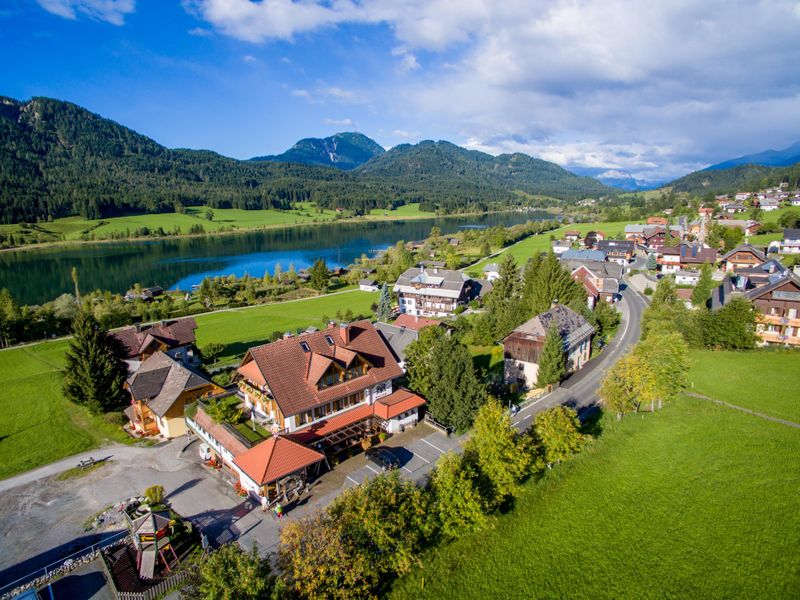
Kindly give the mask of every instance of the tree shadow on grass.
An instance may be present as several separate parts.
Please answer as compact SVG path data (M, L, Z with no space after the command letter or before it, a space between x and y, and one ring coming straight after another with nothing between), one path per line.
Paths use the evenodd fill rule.
M582 423L581 432L589 435L595 438L599 437L602 433L603 429L602 423L603 411L598 405L592 405L578 412Z

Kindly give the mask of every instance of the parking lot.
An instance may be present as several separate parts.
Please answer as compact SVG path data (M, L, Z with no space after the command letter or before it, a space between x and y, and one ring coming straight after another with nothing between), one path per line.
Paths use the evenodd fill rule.
M458 448L461 438L454 436L448 437L425 424L421 423L413 429L394 436L381 445L391 449L400 462L400 473L419 484L424 483L427 476L440 456L447 452ZM365 455L360 455L342 464L338 468L346 468L351 461L355 467L351 472L349 469L345 477L345 487L351 487L361 483L375 476L381 472L380 467L366 459Z

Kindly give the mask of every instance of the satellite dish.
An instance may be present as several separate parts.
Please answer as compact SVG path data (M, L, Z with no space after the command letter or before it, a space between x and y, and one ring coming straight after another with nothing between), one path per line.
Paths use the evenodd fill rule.
M212 459L212 454L210 446L206 444L203 444L199 446L198 450L200 458L205 461Z

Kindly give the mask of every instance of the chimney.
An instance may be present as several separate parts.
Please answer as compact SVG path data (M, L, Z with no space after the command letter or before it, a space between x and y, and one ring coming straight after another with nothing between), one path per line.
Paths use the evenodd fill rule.
M558 304L558 299L556 298L555 297L551 303L551 309L555 308Z
M339 328L340 336L342 340L345 345L349 344L350 340L350 329L349 324L345 323L340 323Z
M327 328L328 329L333 329L336 325L335 321L331 320L332 321L328 321Z
M288 339L294 337L294 334L291 332L285 332L282 337L282 339Z

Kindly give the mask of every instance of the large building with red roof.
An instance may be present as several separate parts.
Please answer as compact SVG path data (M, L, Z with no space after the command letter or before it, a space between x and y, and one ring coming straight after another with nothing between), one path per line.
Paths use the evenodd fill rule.
M310 468L333 456L345 456L365 438L371 438L381 431L394 433L418 422L420 407L426 403L423 398L393 383L404 374L393 353L371 322L363 320L349 324L333 325L320 331L308 332L249 349L236 373L241 407L253 422L258 422L271 431L264 441L253 442L241 436L242 431L210 418L211 411L202 406L186 416L188 424L207 444L223 465L239 476L241 486L252 494L261 496L273 494L275 481L292 474L308 477Z

